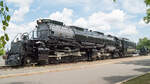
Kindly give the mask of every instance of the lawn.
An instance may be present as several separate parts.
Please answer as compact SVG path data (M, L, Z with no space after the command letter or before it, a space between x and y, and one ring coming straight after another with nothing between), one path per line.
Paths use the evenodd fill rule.
M135 78L123 83L124 84L150 84L150 73L147 73L147 74L140 76L136 78Z

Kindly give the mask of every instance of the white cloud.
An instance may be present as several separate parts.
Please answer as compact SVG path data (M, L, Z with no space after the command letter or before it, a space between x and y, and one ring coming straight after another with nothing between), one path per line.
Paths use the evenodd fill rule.
M50 3L53 1L51 0L47 0L49 1L44 3L54 4L59 5L57 4L62 5L66 5L68 6L69 4L69 8L71 6L75 7L73 6L79 6L86 11L91 11L95 10L94 11L98 9L98 10L105 11L110 11L116 9L114 8L119 8L123 9L129 13L135 14L140 13L144 13L146 8L146 6L144 2L144 0L119 0L115 3L114 4L113 0L55 0L55 3Z
M124 29L119 32L119 35L134 35L138 33L136 27L133 25L127 25L125 29Z
M61 21L68 25L73 25L81 27L90 29L96 31L101 31L110 32L110 30L116 29L120 30L119 35L129 35L136 34L138 33L136 29L136 26L130 23L130 24L125 22L127 21L126 19L126 15L127 17L126 13L125 13L121 10L115 9L117 10L111 10L113 11L108 13L102 12L101 11L91 14L89 17L85 18L81 17L73 21L72 18L74 17L73 12L73 10L65 8L64 8L62 12L57 11L57 12L50 14L50 16L49 16L51 19Z
M123 11L119 10L113 10L112 12L108 13L100 12L102 11L94 13L91 15L86 19L82 17L78 19L73 22L72 20L73 16L73 10L65 8L64 8L62 12L60 12L58 11L49 15L50 19L61 21L68 25L71 25L72 24L77 26L89 28L93 30L110 30L112 25L117 25L118 23L122 23L125 19L125 15L126 15Z
M14 15L12 17L12 21L23 21L24 19L24 15L28 13L30 9L30 4L34 1L32 0L23 0L25 1L19 0L7 0L9 3L13 3L17 5L18 8L19 6L19 9L14 11Z
M73 25L75 25L81 27L87 28L88 27L88 23L84 18L80 18L76 20Z
M50 4L54 6L63 5L66 7L76 7L78 9L84 11L82 12L96 11L97 9L103 11L109 11L115 8L116 4L111 0L55 0L55 3L51 3L53 2L53 0L49 0L42 3L48 4L50 5Z
M82 27L86 27L90 29L99 31L102 30L107 31L117 26L118 27L119 25L117 24L123 24L123 22L124 22L126 18L125 17L126 15L123 11L119 10L113 10L112 12L108 13L100 12L102 11L94 13L91 15L86 19L82 17L78 19L74 22L74 26L75 25Z
M113 10L112 12L108 13L100 12L94 13L90 16L89 17L89 23L91 27L99 28L100 29L105 30L109 30L112 28L110 27L119 24L117 23L122 23L125 19L125 13L123 11L119 10Z
M144 4L144 0L123 0L122 2L121 0L122 6L123 8L130 13L134 14L141 13L145 13L146 7L145 2Z
M108 24L104 24L106 25L92 25L88 26L91 27L89 29L96 31L103 31L101 30L105 31L109 31L111 28L112 27Z
M68 25L72 24L72 22L73 10L65 8L64 8L62 12L60 12L58 11L49 15L49 18L55 20L61 21Z

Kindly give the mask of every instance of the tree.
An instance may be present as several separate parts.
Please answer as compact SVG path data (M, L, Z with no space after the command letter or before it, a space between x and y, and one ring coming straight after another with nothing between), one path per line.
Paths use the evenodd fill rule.
M149 9L150 5L150 0L143 0L148 8L146 14L146 15L143 19L145 22L146 23L148 24L150 21L150 7ZM116 0L112 0L115 2L116 2Z
M138 49L138 50L144 46L148 48L149 50L150 48L150 40L148 38L144 37L144 38L139 39L139 41L136 48Z
M148 15L144 17L144 21L147 23L149 23L150 21L150 8L148 8L146 14ZM147 7L150 7L150 0L146 0L144 1Z
M9 25L10 18L11 18L9 14L9 9L7 5L6 6L6 2L3 1L5 0L1 0L0 3L0 17L1 15L0 20L1 21L0 26L1 28L3 33L0 37L0 55L4 54L4 49L6 44L9 40L9 37L7 33L6 34L6 30Z

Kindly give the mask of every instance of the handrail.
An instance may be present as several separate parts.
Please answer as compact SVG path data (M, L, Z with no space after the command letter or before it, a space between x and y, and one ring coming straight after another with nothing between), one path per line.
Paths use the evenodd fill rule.
M12 41L14 42L14 41L17 37L17 36L22 34L23 33L18 33Z
M14 38L12 41L13 43L16 39L20 34L20 36L21 40L22 39L22 35L26 33L27 33L29 37L30 34L32 34L32 32L36 30L36 28L34 29L28 33L29 32L22 33L18 33ZM34 37L30 36L32 37L28 39L30 39Z

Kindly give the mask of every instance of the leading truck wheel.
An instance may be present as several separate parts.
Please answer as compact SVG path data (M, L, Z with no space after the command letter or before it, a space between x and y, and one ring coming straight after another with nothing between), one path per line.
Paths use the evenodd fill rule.
M25 57L24 60L23 65L26 66L30 66L32 62L32 58L30 57Z

